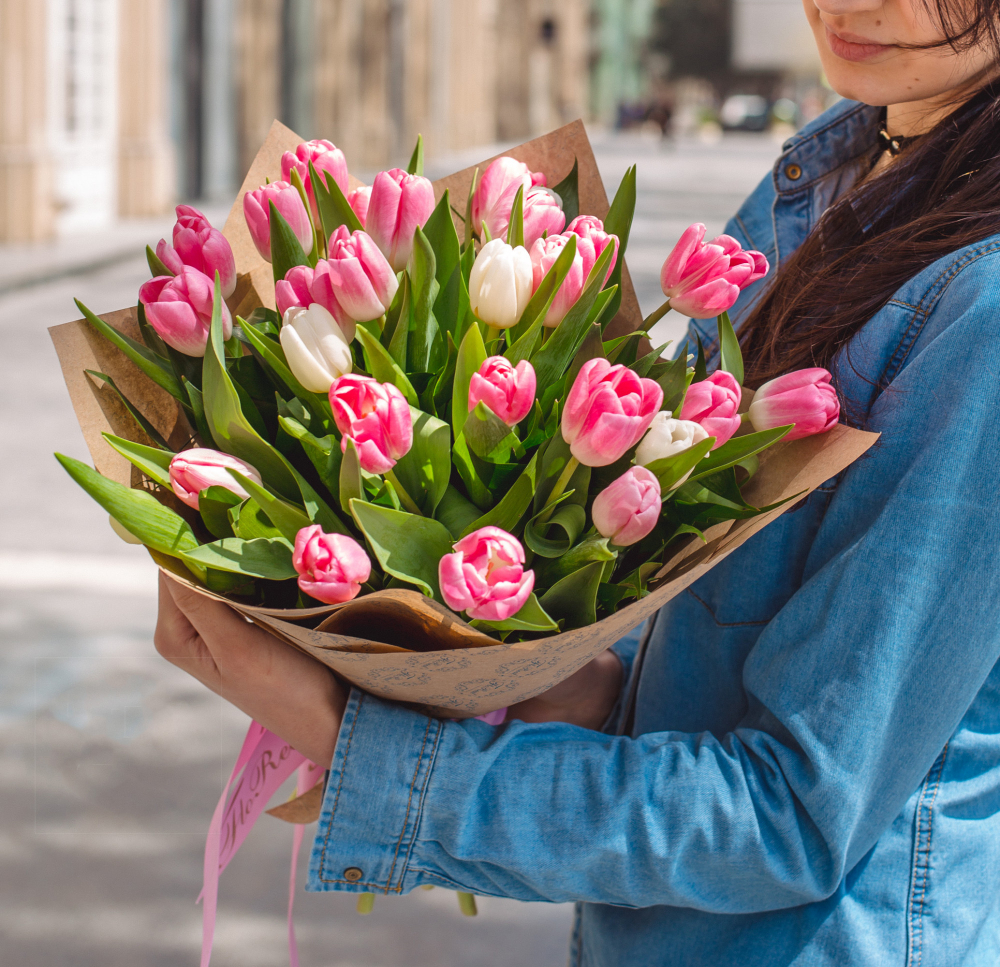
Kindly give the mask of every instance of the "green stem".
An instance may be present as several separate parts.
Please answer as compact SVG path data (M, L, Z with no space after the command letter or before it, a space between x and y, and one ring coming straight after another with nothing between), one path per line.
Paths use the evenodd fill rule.
M476 916L478 912L475 898L472 894L465 892L458 892L457 896L460 910L464 916Z
M423 515L417 504L413 500L399 481L394 473L390 468L384 475L386 479L390 481L397 493L403 506L411 513L419 516Z
M359 894L356 908L358 914L365 915L369 914L373 911L375 897L373 893L366 892Z
M489 346L501 338L501 332L500 328L487 324L486 345Z
M538 519L538 525L546 524L554 509L553 504L564 492L573 474L580 464L577 458L570 456L569 460L557 479L546 501L546 507Z
M643 328L647 329L658 321L669 311L671 307L669 298L663 304L643 320Z

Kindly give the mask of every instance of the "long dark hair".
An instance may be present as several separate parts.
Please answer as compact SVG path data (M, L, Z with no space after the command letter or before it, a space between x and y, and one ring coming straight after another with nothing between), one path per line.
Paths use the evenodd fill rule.
M805 241L780 270L741 328L741 341L747 362L747 384L754 386L792 369L827 365L876 312L886 304L901 285L941 257L1000 231L1000 80L986 85L926 134L905 147L897 159L882 172L849 191L827 211ZM960 15L953 0L936 0L937 11L946 33L945 43L958 50L982 44L1000 53L1000 0L975 0ZM859 419L846 400L849 422ZM873 131L872 159L876 156Z

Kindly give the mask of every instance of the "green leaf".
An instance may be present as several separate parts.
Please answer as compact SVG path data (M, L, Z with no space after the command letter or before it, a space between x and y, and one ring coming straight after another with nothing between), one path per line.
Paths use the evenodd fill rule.
M442 557L452 552L452 537L445 526L432 518L418 516L352 499L350 505L355 521L364 534L383 570L402 581L417 585L424 594L443 603L438 586L438 566Z
M334 496L339 492L339 477L342 457L339 442L333 434L317 437L304 427L299 421L289 417L279 416L278 423L286 433L299 441L304 451L316 470L322 482Z
M446 360L446 345L433 310L440 288L436 275L436 260L434 252L425 234L419 227L414 231L413 248L407 270L412 282L412 323L408 346L409 372L435 372Z
M221 317L221 296L219 283L216 279L215 302L210 336L204 359L203 392L205 413L216 445L221 449L249 463L283 496L293 498L300 492L290 466L283 456L254 429L242 412L238 392L225 367Z
M110 446L131 462L135 466L158 484L172 492L172 487L169 477L169 465L175 454L171 451L145 446L105 432L101 435Z
M605 328L618 311L621 303L621 285L624 261L636 204L636 167L634 164L625 174L612 202L607 216L604 220L604 229L607 233L617 235L619 239L619 248L615 266L607 282L607 287L618 286L617 292L602 320Z
M348 438L342 457L339 474L339 498L342 509L349 514L353 513L349 504L352 499L362 499L365 493L358 453L354 441Z
M401 368L406 368L407 364L409 333L412 324L413 312L413 296L409 273L404 271L400 276L402 280L400 287L402 294L395 324L392 329L388 344L389 353ZM384 332L382 342L386 344L386 332ZM389 327L389 321L387 317L387 332Z
M717 319L719 341L721 360L721 369L729 373L742 385L744 377L744 365L739 341L731 322L728 312L722 312Z
M474 171L470 184L465 213L464 224L464 240L467 250L472 249L472 243L475 235L477 227L472 225L472 206L478 182L479 168L477 167ZM468 272L465 273L466 280L468 280Z
M506 242L513 247L519 246L524 247L524 228L523 213L524 187L522 183L518 188L515 196L509 221Z
M653 461L647 465L647 469L658 477L663 495L673 488L706 457L715 442L716 437L709 437L692 447L666 458Z
M538 518L541 511L529 520L524 529L524 539L529 548L541 557L550 558L557 558L569 551L586 526L586 513L584 507L577 503L570 502L572 494L559 506L546 523L540 525Z
M269 219L272 269L275 282L284 279L291 268L298 266L309 266L309 261L297 237L287 222L277 209L274 202L269 200Z
M454 465L467 489L468 495L480 510L486 511L493 505L494 501L490 489L478 474L472 455L464 436L461 432L455 439L452 449L452 457Z
M572 573L587 564L594 562L614 562L617 558L617 553L609 548L609 539L593 533L578 543L559 558L536 562L535 569L537 577L536 586L549 586Z
M373 335L362 327L358 327L356 337L363 346L367 371L381 383L390 383L400 390L411 406L416 406L418 402L417 394L410 380L389 353Z
M193 369L198 369L198 362L196 358L184 355L169 347L147 321L144 304L138 299L136 306L138 325L142 342L156 355L162 358L165 363L169 362L173 366L175 378ZM179 367L178 361L183 361Z
M581 296L568 312L547 342L533 354L531 361L536 373L537 393L540 394L563 375L586 336L589 328L589 313L601 292L604 277L613 252L613 246L607 245L592 269Z
M540 328L558 290L572 266L575 257L577 245L577 236L572 234L553 264L541 281L525 308L518 323L508 332L512 349L531 330ZM507 358L514 362L519 361L512 358L510 354L506 353ZM528 358L522 355L518 358Z
M137 424L153 442L164 449L170 449L168 444L155 428L124 395L113 379L106 374L91 370L83 370L89 375L106 383L117 395Z
M534 513L542 510L557 479L565 467L571 455L569 446L558 433L550 439L539 457L541 462L534 502ZM566 491L574 491L571 503L586 504L592 470L581 464L575 470L565 488Z
M435 273L440 289L434 305L434 315L443 332L450 333L457 341L463 334L458 331L468 303L468 295L461 269L461 247L450 208L449 193L446 189L438 204L422 228L435 254Z
M467 500L455 487L449 484L435 512L435 518L445 525L454 538L457 541L479 517L480 513L478 508Z
M410 174L419 175L423 176L424 162L424 149L422 135L418 134L416 144L406 170Z
M771 446L782 438L793 428L794 424L734 437L714 451L705 459L704 463L698 465L698 473L692 475L692 479L696 480L735 465L750 456L754 455Z
M292 468L306 512L311 522L320 525L326 533L338 533L345 534L349 533L345 525L333 510L300 473Z
M149 547L170 556L177 557L198 545L198 541L189 524L179 515L163 505L147 492L125 487L104 477L95 470L78 460L56 453L56 458L73 479L109 514L131 533Z
M282 538L246 540L231 537L198 547L185 553L181 558L200 566L270 580L286 580L298 577L292 562L292 545Z
M274 525L287 540L294 542L299 529L310 526L312 522L304 511L284 500L269 493L267 489L253 480L232 469L227 468L230 474L257 503L263 510Z
M187 397L173 372L169 369L167 361L141 344L119 332L97 316L78 300L74 300L77 306L86 319L107 339L119 349L148 376L156 383L177 399L187 403Z
M146 257L148 266L153 277L174 277L175 273L168 268L159 258L151 247L147 244L146 249Z
M424 514L432 517L449 483L451 471L450 433L449 424L411 406L411 415L413 423L413 442L411 448L396 464L393 471L400 483Z
M470 413L465 423L462 431L472 451L482 458L487 459L499 449L509 452L510 443L514 440L509 426L480 401ZM501 448L502 441L508 441L507 447Z
M601 329L597 323L591 323L586 335L579 348L574 356L566 375L566 385L571 387L584 363L594 358L605 357L605 348L601 338Z
M470 622L471 626L477 629L491 629L497 631L521 631L534 632L557 631L559 627L546 612L539 602L536 596L532 592L518 613L502 621L493 621L482 619L476 619Z
M596 606L597 594L605 564L599 560L580 568L560 580L547 591L540 600L543 607L556 620L562 620L566 629L584 627L596 622Z
M669 340L637 360L631 367L635 373L641 377L646 377L651 367L660 357L670 344Z
M322 181L311 161L309 167L310 178L314 191L323 231L328 240L340 225L346 225L350 233L363 230L360 220L351 208L343 192L331 174L324 170Z
M233 537L234 533L232 522L229 512L230 508L238 506L243 500L240 496L221 486L213 486L199 492L199 513L209 532L216 538Z
M484 526L494 525L512 534L517 534L519 523L530 506L535 492L538 457L537 450L525 469L496 505L481 516L466 525L460 536L464 536Z
M488 357L478 324L469 327L458 349L452 396L452 429L456 439L461 434L469 413L468 407L469 391L472 376L477 372Z
M204 444L219 446L214 440L205 414L203 393L195 384L182 377L182 385L189 400L189 407L184 410L194 422L194 428Z
M579 215L578 165L578 159L574 156L574 165L568 176L551 189L561 198L567 226Z
M701 340L700 335L696 335L698 351L695 365L695 369L693 381L698 382L704 381L707 377L707 369L704 348Z
M687 360L687 353L682 349L679 355L671 362L666 370L657 380L663 391L663 401L660 409L668 410L677 416L680 411L690 380L693 374L688 371Z
M281 531L276 527L257 502L251 498L244 501L238 506L230 509L229 514L236 536L246 540L261 538L280 538L284 537Z

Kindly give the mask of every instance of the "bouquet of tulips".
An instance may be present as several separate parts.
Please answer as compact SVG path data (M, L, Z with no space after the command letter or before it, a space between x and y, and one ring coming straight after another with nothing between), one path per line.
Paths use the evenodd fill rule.
M703 349L665 361L641 331L613 339L604 333L621 306L622 267L635 201L635 168L629 169L604 220L578 211L577 167L554 188L522 162L503 156L485 168L460 206L423 176L420 142L407 169L380 172L371 186L350 190L345 155L327 141L310 141L281 157L282 178L245 193L242 208L253 243L274 271L276 310L262 307L235 318L229 307L238 281L231 244L193 207L179 206L172 239L146 251L153 278L140 288L137 341L79 305L89 323L180 405L189 425L189 444L175 452L133 401L121 396L145 442L105 433L105 440L142 472L143 488L130 489L65 456L56 455L74 479L110 514L116 530L183 568L193 582L237 602L280 609L339 604L388 588L411 588L468 619L475 629L498 640L517 641L586 626L645 595L671 541L772 509L746 504L740 486L757 471L757 454L778 441L823 432L837 423L839 405L826 370L794 372L762 387L741 414L742 360L727 312L741 291L768 272L765 258L724 235L706 244L704 225L689 227L662 267L665 304L645 321L654 322L670 307L701 318L717 316L722 368L708 374Z

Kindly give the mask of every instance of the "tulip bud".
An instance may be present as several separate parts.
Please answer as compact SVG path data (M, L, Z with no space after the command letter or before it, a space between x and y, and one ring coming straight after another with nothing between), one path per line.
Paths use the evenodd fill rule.
M534 573L523 569L525 558L523 547L514 536L496 526L489 525L474 531L457 542L452 553L442 557L439 563L439 587L446 604L455 611L465 611L473 619L503 621L517 613L526 602L534 586Z
M662 266L660 279L662 290L669 300L671 308L697 318L709 318L728 310L736 301L741 290L764 275L768 268L766 259L760 252L744 251L735 239L722 235L709 244L704 244L705 226L697 222L686 230Z
M619 240L617 235L606 233L601 219L590 215L578 215L566 228L564 234L572 233L578 236L577 251L589 253L590 248L593 247L593 262L600 258L608 244L614 244L614 253L609 263L604 281L606 285L616 264L619 245ZM584 256L586 261L589 256Z
M793 424L793 429L782 439L793 440L829 431L839 420L840 407L836 392L830 383L832 376L827 369L816 367L787 373L762 385L756 392L748 411L748 418L757 431Z
M405 268L412 251L415 230L426 222L435 207L434 189L430 180L422 176L410 174L398 168L376 174L371 191L365 222L366 230L397 273Z
M162 339L171 347L189 356L204 357L210 331L214 300L214 282L201 272L185 265L176 277L162 276L154 278L141 287L139 297L143 305L147 321ZM221 306L224 339L229 339L232 334L232 319L224 300Z
M635 463L646 467L655 461L668 458L687 450L706 439L710 436L699 423L671 418L671 411L660 411L654 417L649 429L637 447L635 455Z
M285 313L279 337L289 367L295 377L304 388L315 393L327 393L334 380L352 371L352 358L350 348L334 318L324 306L314 303L307 308L293 307Z
M175 208L177 219L173 229L173 247L161 238L156 248L157 257L176 277L185 265L195 269L213 280L217 271L219 275L223 298L228 298L233 294L236 284L235 258L228 240L219 230L215 229L204 215L192 206L180 205Z
M342 435L341 450L345 451L348 438L353 441L357 449L361 468L370 473L382 474L391 469L411 448L413 439L412 420L409 405L400 391L392 384L379 382L373 378L356 374L347 374L334 381L329 391L329 400L336 424Z
M680 415L680 420L697 422L707 434L716 438L714 450L729 440L739 428L742 421L738 411L741 399L741 387L730 373L718 369L705 380L692 384L687 391Z
M509 426L517 424L530 412L535 399L536 383L536 374L530 362L522 359L515 368L504 356L492 356L487 358L476 373L471 377L468 401L470 413L481 400L497 417Z
M505 237L511 213L518 188L522 187L526 193L533 185L545 186L546 178L542 172L531 172L527 165L509 157L502 157L494 160L483 173L474 193L471 213L474 230L478 233L485 222L492 238Z
M482 247L472 267L469 284L470 301L472 310L478 318L489 326L506 329L516 325L532 294L532 263L528 251L520 246L512 247L500 238L494 238Z
M566 222L565 215L562 209L562 200L556 192L542 186L536 186L528 190L523 200L524 245L529 248L539 239L547 235L553 235L562 232ZM497 235L504 236L508 228L504 225Z
M195 509L199 509L199 492L213 486L221 487L245 499L250 496L228 472L227 467L260 484L262 479L255 468L234 456L208 448L193 448L178 453L171 459L168 472L171 486L175 494L182 502Z
M628 546L637 542L648 535L656 524L662 508L661 489L658 477L643 466L634 466L598 494L592 505L592 516L595 527L601 535L620 547Z
M563 439L569 444L572 455L582 464L593 467L614 463L639 441L650 425L662 402L664 392L656 381L641 377L622 364L612 366L603 356L586 361L577 375L562 412L561 427Z
M311 252L313 243L313 231L309 216L298 190L286 182L278 181L260 187L256 190L245 193L243 200L244 217L254 243L262 258L271 262L270 210L269 202L273 202L277 210L289 225L307 255Z
M347 197L348 202L363 227L365 228L372 191L372 187L368 186L360 186L351 191Z
M368 580L371 570L370 560L364 549L351 536L324 533L320 525L312 525L298 530L294 544L292 563L298 575L298 586L303 592L320 601L333 604L349 601L358 595L361 585Z
M297 171L305 187L315 225L319 223L319 216L309 169L311 161L320 179L325 179L324 172L328 174L346 196L349 186L349 178L346 160L342 151L326 140L314 140L298 144L294 153L287 151L283 153L281 160L282 181L290 183L292 170Z

